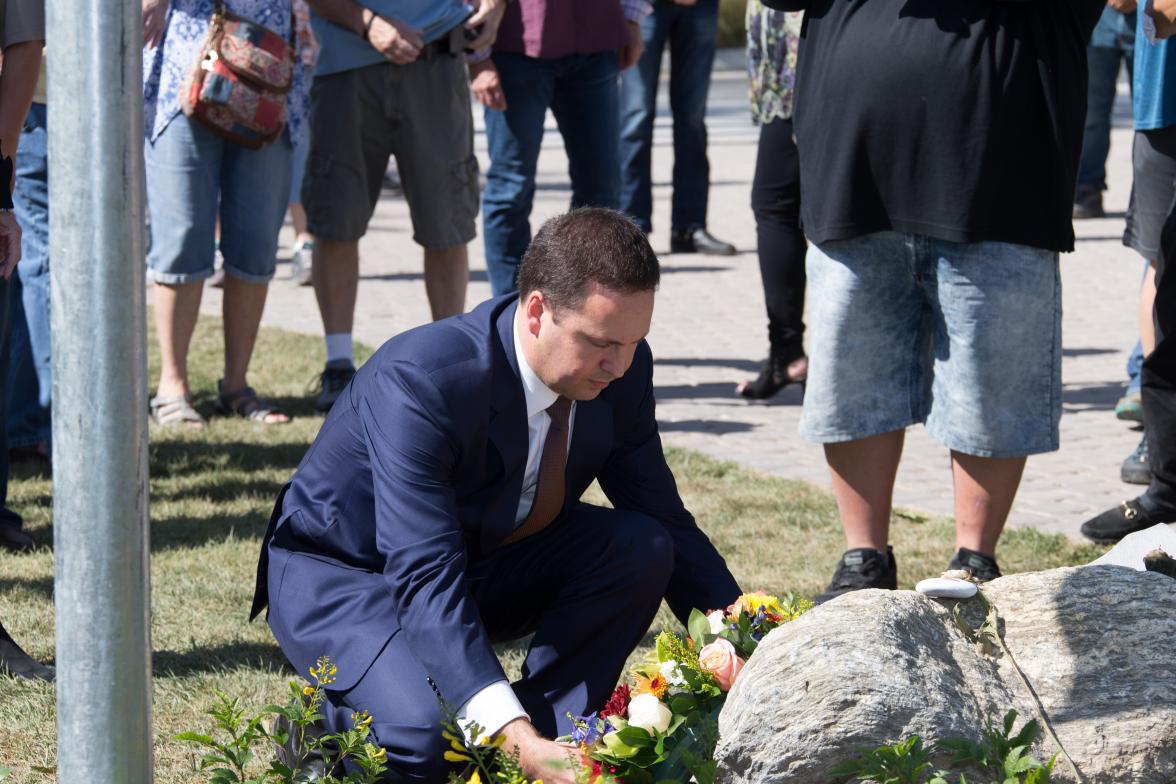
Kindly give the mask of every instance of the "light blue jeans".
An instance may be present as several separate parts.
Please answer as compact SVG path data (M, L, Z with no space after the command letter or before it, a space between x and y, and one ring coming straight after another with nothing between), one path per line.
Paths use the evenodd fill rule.
M1057 252L1000 242L956 243L919 235L883 231L850 240L810 246L807 257L810 350L808 380L799 432L808 440L823 443L848 442L924 423L929 434L952 450L981 457L1019 457L1058 449L1061 408L1061 297Z
M176 116L156 139L145 144L146 178L151 237L147 269L155 282L174 286L200 281L213 275L217 218L220 222L220 246L226 273L249 283L267 283L274 275L278 237L286 213L290 189L292 148L288 132L261 150L250 150L226 140L181 114Z

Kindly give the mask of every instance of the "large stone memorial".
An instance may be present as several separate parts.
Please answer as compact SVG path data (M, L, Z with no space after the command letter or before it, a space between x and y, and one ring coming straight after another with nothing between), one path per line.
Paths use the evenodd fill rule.
M772 632L761 644L737 682L720 717L719 782L737 784L827 784L835 779L829 772L862 749L889 744L916 733L929 743L949 736L976 738L986 723L998 724L1011 707L1025 720L1037 716L1036 700L1000 647L986 649L952 615L956 605L968 627L980 628L986 616L982 597L959 601L932 599L914 592L870 590L847 594ZM1007 576L983 586L983 593L997 609L1003 638L1063 745L1089 784L1156 784L1176 782L1176 579L1119 565L1094 565ZM1057 750L1046 738L1035 751L1045 760ZM1055 769L1055 780L1071 780L1061 763Z

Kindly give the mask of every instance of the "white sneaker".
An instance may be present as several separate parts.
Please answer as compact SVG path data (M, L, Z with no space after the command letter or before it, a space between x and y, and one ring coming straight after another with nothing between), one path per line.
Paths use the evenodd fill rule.
M294 246L291 257L291 278L300 286L312 286L312 261L313 241L307 241Z

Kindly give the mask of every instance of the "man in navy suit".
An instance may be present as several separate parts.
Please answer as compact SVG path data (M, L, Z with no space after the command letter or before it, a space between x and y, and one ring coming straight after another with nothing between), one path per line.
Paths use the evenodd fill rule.
M320 433L278 500L262 550L253 615L269 603L268 621L282 649L300 673L326 654L339 666L324 711L330 729L347 728L352 711L369 710L375 741L389 750L390 782L443 782L447 773L436 692L457 709L460 722L503 734L529 774L551 783L574 781L562 762L567 749L548 739L568 730L567 716L601 708L621 675L624 661L646 633L663 598L682 621L691 610L727 606L740 591L721 557L684 507L664 457L655 419L651 351L646 343L660 268L643 232L618 212L583 208L547 221L528 250L519 272L519 294L487 301L470 313L415 329L391 339L365 364L330 412ZM519 680L510 685L490 644L534 634ZM589 506L578 498L597 479L614 509Z

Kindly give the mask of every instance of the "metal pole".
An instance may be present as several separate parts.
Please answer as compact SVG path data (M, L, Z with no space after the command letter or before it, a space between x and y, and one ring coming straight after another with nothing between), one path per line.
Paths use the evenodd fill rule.
M57 780L68 783L145 784L152 781L152 763L146 393L146 334L142 172L143 125L140 0L47 0L50 193L50 237L53 355L53 459L58 751Z

